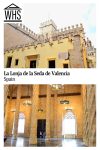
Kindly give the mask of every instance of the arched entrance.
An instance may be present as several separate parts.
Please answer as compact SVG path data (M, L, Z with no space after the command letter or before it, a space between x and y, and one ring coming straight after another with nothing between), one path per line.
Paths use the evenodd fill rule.
M62 124L62 136L65 138L75 138L75 137L77 134L77 125L76 118L73 112L71 112L73 111L69 109L69 111L68 109L63 119Z

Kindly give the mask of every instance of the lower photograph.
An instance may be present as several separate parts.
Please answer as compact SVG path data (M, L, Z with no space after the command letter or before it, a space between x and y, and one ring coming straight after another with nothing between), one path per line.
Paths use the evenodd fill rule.
M96 85L92 84L37 84L31 85L33 84L17 84L19 85L13 84L14 85L4 85L4 142L4 146L7 147L67 147L96 147Z

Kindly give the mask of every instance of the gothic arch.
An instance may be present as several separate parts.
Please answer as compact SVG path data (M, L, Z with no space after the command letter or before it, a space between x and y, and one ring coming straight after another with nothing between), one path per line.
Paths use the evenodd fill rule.
M77 134L77 122L76 117L72 110L70 109L68 109L63 118L62 123L62 134L64 138L75 138L75 137Z

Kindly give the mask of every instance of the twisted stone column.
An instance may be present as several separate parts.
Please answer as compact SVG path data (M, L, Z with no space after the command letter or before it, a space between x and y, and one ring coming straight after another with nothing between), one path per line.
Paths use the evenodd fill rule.
M47 85L47 93L46 106L46 138L49 139L50 137L50 107L51 93L51 89L50 85Z
M57 93L55 93L54 98L54 137L57 138Z
M9 89L9 85L4 85L4 116L5 114L5 109L7 101L7 97Z
M4 132L6 130L6 126L7 122L6 123L7 119L7 114L8 116L7 111L8 110L6 104L7 106L7 98L9 89L9 85L4 85Z
M33 89L32 102L32 109L31 118L30 133L29 144L35 144L33 145L37 144L37 121L38 107L38 102L39 96L38 98L39 94L39 85L33 85Z
M84 89L83 87L83 106L84 114L83 112L84 117L83 122L83 140L87 146L95 146L96 144L96 107L95 92L95 85L86 85Z
M17 85L17 93L16 106L15 116L14 121L14 127L13 136L15 140L17 138L18 128L19 112L20 110L20 105L21 91L21 85Z

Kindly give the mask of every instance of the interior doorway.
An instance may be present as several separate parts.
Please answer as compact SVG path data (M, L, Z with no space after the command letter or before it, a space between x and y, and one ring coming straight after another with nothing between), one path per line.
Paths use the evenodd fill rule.
M46 119L40 119L38 120L37 121L37 138L44 138L45 140L46 132Z
M64 117L62 124L62 134L64 138L75 138L75 137L77 134L77 127L76 118L73 112L71 111L73 110L68 110Z

